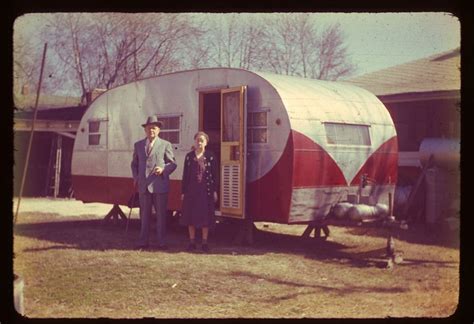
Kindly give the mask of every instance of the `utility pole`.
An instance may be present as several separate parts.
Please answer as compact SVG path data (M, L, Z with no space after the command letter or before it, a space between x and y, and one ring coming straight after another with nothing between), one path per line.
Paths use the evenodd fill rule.
M44 66L47 48L47 43L45 43L44 48L38 85L36 98L34 110L34 114L29 141L26 158L22 178L19 195L17 205L16 211L14 217L14 224L16 224L18 214L21 200L24 186L25 179L27 174L27 171L32 143L33 138L36 119L37 115L38 105L40 93L42 82Z

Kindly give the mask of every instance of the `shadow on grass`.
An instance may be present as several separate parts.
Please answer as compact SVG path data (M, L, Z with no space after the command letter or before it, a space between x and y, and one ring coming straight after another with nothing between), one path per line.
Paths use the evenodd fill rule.
M259 230L254 231L254 244L250 246L243 246L235 243L237 228L224 224L217 224L216 228L211 232L210 239L211 251L207 254L240 255L258 255L270 253L281 253L298 254L307 258L341 264L350 264L356 267L384 267L386 259L384 259L385 247L360 253L343 251L351 247L332 241L320 241L310 238ZM23 252L32 252L71 249L105 251L110 250L134 250L139 236L140 224L138 219L130 219L128 231L125 230L126 221L113 224L106 224L100 219L77 220L65 219L57 215L48 213L43 216L47 219L52 221L19 224L15 225L14 234L53 243L52 245L43 244L39 247L23 249ZM179 226L176 219L169 223L167 235L170 248L165 253L177 253L184 252L188 243L186 226ZM410 260L409 264L416 265L426 263L436 263L440 266L450 266L449 263L441 264L436 261ZM150 251L157 250L153 228L150 235ZM35 219L42 219L42 213L35 213Z
M48 221L16 224L14 230L14 235L32 238L52 243L33 248L25 249L26 252L66 249L99 250L130 250L134 249L138 239L140 228L139 219L130 219L128 231L125 230L126 222L120 222L115 224L105 223L100 219L68 219L49 213L45 214L35 213L35 219L48 219ZM219 223L211 232L209 241L211 249L210 254L243 254L252 255L268 253L295 253L304 254L308 252L308 246L315 246L313 241L303 239L298 236L255 230L254 239L254 244L245 246L236 243L237 227ZM175 222L169 222L167 236L170 248L167 252L184 252L188 243L187 228ZM329 252L347 247L342 244L327 241L323 248ZM155 241L154 228L152 227L150 235L150 249L154 250ZM199 231L197 231L197 241L199 242Z
M346 295L356 293L358 294L363 293L403 293L408 291L411 289L404 287L393 287L371 286L372 287L354 285L346 283L342 286L338 287L334 285L296 282L274 278L266 275L263 276L246 271L236 271L231 273L232 277L236 277L261 283L265 281L280 285L288 286L288 292L290 293L280 296L273 296L265 301L270 302L274 302L280 300L292 299L300 295L307 294L314 294L319 292L323 292L325 293L330 292L341 295ZM308 288L309 291L296 291L291 288ZM320 280L324 280L324 278L320 278Z
M25 249L24 252L31 252L66 249L97 250L101 251L110 250L134 250L138 240L140 226L139 220L135 219L130 220L128 230L126 231L126 221L112 223L112 222L105 223L102 219L88 219L82 220L76 219L66 219L56 214L47 213L43 216L49 221L16 224L14 230L14 235L27 237L55 243L56 244L42 247ZM174 229L169 232L169 237L170 243L175 243L180 241L181 236L184 241L185 233L179 233L178 229ZM154 228L152 227L150 235L151 246L153 249L154 239ZM35 213L35 219L42 219L43 215L41 213Z
M397 229L393 229L391 230L395 238L406 242L419 244L441 246L453 248L459 248L460 242L460 235L459 230L450 230L446 227L438 226L428 226L425 224L411 224L407 230ZM355 235L363 235L377 237L386 237L389 229L384 228L351 226L349 229L348 233Z

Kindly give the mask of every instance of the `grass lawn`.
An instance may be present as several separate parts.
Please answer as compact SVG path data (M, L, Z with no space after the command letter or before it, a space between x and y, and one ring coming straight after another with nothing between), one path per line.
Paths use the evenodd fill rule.
M258 223L253 246L240 246L233 243L233 230L223 226L211 233L211 254L186 253L186 232L184 228L172 227L169 231L170 250L166 251L153 250L141 251L133 250L138 237L139 225L135 218L126 234L123 226L104 226L97 215L64 216L54 213L28 211L20 213L14 232L14 271L25 280L24 299L26 316L33 318L96 318L101 317L116 318L345 318L426 317L447 317L456 310L459 290L459 250L456 242L438 243L436 238L420 229L410 229L398 236L396 248L404 252L404 262L390 270L380 267L378 261L384 252L386 239L381 229L331 227L331 237L325 242L316 243L311 239L299 238L305 227L301 225L283 225Z

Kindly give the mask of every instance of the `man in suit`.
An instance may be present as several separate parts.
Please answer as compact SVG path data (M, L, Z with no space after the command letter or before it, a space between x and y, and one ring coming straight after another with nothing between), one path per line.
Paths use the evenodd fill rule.
M144 249L148 247L149 243L149 233L152 205L154 206L157 218L157 240L159 249L166 249L166 221L167 203L169 187L169 176L177 167L172 149L171 143L158 137L159 132L163 125L156 116L150 116L143 126L147 137L139 141L134 144L134 151L131 166L135 187L138 187L140 208L141 229L137 249Z

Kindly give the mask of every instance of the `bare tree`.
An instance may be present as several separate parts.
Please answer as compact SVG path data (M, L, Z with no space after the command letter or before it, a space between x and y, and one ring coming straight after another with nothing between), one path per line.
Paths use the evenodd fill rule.
M94 51L96 42L93 42L93 29L91 18L86 14L80 14L60 13L48 17L48 27L45 31L45 35L50 40L51 46L62 63L72 70L75 79L81 90L82 97L85 98L88 91L92 88L94 63L87 60Z
M241 31L240 54L240 68L248 69L252 70L260 70L261 62L267 59L263 54L263 41L265 37L265 32L262 24L260 20L251 19L251 20L247 17L247 24L243 25Z
M209 55L211 64L215 66L243 68L246 69L258 69L261 65L260 61L264 58L261 57L264 33L261 21L255 15L249 14L224 14L213 20L207 38L209 46Z
M186 65L193 68L210 66L244 68L249 70L266 71L282 74L322 79L335 80L352 72L353 66L348 60L347 52L344 46L343 34L338 24L319 30L313 16L308 14L205 14L194 20L193 24L205 22L207 29L200 28L201 32L206 32L198 38L194 37L192 41L185 50L190 53L190 61L194 63ZM182 61L186 61L185 57L181 56Z
M310 76L317 79L332 80L336 80L341 77L349 75L355 71L355 66L348 61L347 49L344 45L344 39L339 24L336 24L323 31L317 44L317 51L310 56L311 64L311 72Z
M266 35L264 52L267 58L262 67L262 69L271 71L279 74L294 75L319 79L331 80L335 80L343 76L349 75L354 69L353 65L348 61L347 50L344 46L344 42L342 32L339 25L333 25L319 32L309 14L274 14L271 18L267 19L266 25L268 32Z
M36 75L35 70L36 65L35 56L35 46L28 41L20 27L17 25L14 32L13 61L13 70L14 92L15 94L19 94L24 87L26 89L33 84L33 76Z
M295 30L297 39L300 64L300 68L298 74L304 77L314 77L310 72L312 64L313 63L311 58L315 56L315 49L318 48L318 42L316 37L317 31L315 24L312 23L309 18L309 15L303 13L295 22Z
M200 68L211 67L211 57L210 59L211 51L210 46L204 31L201 35L190 39L186 42L181 50L177 52L176 59L180 60L182 64L183 68L195 69Z
M130 69L134 74L123 73L125 78L137 79L146 76L155 75L175 71L183 68L187 64L181 60L183 54L192 42L202 34L200 27L194 25L190 17L185 14L155 14L151 15L136 15L130 18L130 23L133 27L130 36L134 38L132 60L128 60L125 71ZM145 41L140 42L141 38Z
M180 61L175 57L181 48L180 44L199 33L199 30L192 25L184 14L112 14L108 13L94 14L54 14L50 21L49 35L58 56L62 61L74 71L75 77L82 93L83 98L87 98L87 93L97 87L108 89L118 85L145 77L173 71L181 68Z
M15 96L15 104L19 100L25 100L29 103L32 99L27 97L33 95L37 89L44 44L48 41L42 37L45 24L45 20L38 15L34 14L28 14L17 18L14 25L13 44L13 92ZM64 84L66 76L64 67L56 61L50 47L49 48L46 57L44 69L44 73L41 91L44 93L54 94L59 85Z
M354 68L349 61L342 32L338 24L319 30L311 14L168 14L163 13L131 14L107 13L56 13L42 15L47 22L40 30L42 37L34 44L33 38L15 36L14 63L15 90L32 79L36 83L34 75L43 43L48 42L50 46L47 60L46 75L53 76L44 85L52 91L64 85L79 91L84 99L93 88L109 88L138 79L184 69L221 66L331 80L349 75Z
M208 39L210 46L211 53L210 55L211 65L222 67L233 67L234 63L232 57L236 47L235 43L235 39L237 36L235 29L235 15L228 14L223 16L222 14L214 18L210 24L211 26L208 32Z
M265 44L264 51L268 59L264 63L263 68L278 74L293 75L297 73L299 62L297 33L295 16L291 14L273 14L271 17L266 19L266 27L267 32L265 36Z

